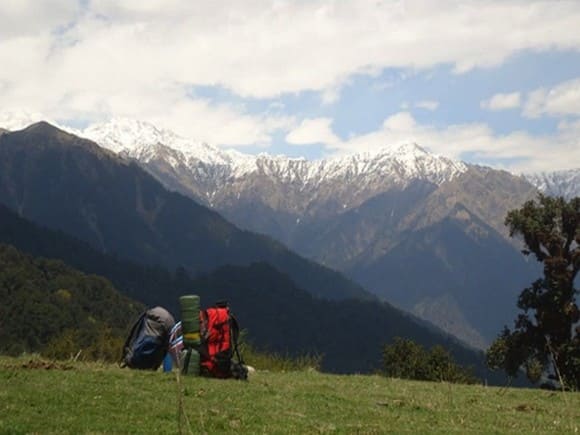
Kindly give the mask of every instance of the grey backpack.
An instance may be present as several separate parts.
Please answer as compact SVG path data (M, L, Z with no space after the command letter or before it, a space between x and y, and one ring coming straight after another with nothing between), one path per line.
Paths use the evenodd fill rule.
M169 334L175 323L173 316L165 309L161 307L155 307L144 312L133 325L124 345L121 363L121 367L127 367L135 369L152 370L157 370L161 365L168 350L169 342Z

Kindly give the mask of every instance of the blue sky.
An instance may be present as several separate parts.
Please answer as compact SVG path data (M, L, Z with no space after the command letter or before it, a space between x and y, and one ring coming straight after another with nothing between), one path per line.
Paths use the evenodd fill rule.
M185 137L251 153L265 152L314 159L340 154L376 150L412 140L436 153L518 172L580 168L580 3L576 1L398 1L255 0L244 2L221 0L204 4L179 0L66 0L0 2L0 57L12 60L0 69L0 97L4 111L0 119L6 128L19 112L56 121L62 125L80 128L117 117L137 118L171 130Z
M321 104L321 95L317 92L304 92L273 99L243 99L220 87L203 87L192 89L192 94L208 98L215 103L234 101L240 104L246 104L250 111L264 112L277 103L284 106L282 112L306 117L327 116L333 117L337 122L336 132L345 139L351 133L358 134L368 132L378 127L387 115L399 112L405 103L412 105L418 101L433 100L440 102L439 110L412 109L418 120L442 124L481 121L491 122L501 131L509 132L512 128L525 127L530 124L518 111L500 113L482 109L479 103L497 93L507 93L515 91L528 92L543 86L552 87L562 82L577 78L580 74L580 52L564 52L522 53L511 57L503 64L494 68L482 68L462 74L454 74L452 66L442 65L423 71L387 68L375 77L361 75L352 77L342 89L338 101L331 104ZM531 124L553 127L553 123L544 124L545 118Z

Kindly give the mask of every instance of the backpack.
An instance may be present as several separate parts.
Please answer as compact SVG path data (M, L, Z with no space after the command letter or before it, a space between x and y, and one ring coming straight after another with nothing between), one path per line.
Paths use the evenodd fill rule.
M201 344L199 350L201 371L202 375L219 378L226 378L247 379L247 370L244 364L238 348L239 328L238 323L234 316L232 315L226 302L218 302L215 306L201 311L200 316Z
M120 367L127 367L135 369L152 370L157 370L160 366L168 350L169 342L169 334L175 323L173 316L165 309L161 307L155 307L145 311L133 325L123 347L123 352Z

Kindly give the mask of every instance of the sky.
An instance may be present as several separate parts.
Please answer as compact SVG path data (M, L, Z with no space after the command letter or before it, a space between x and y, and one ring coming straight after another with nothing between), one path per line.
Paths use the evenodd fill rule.
M214 0L206 2L187 0L0 0L0 121L11 113L29 112L75 129L121 117L147 121L192 139L249 153L263 152L314 159L384 148L412 141L437 154L515 172L532 172L580 168L580 1L487 0L333 1L311 0Z

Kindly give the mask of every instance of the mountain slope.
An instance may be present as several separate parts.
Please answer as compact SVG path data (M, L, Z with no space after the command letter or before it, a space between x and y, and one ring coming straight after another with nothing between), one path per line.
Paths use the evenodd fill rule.
M200 153L199 145L191 146L171 135L157 132L150 126L123 121L95 127L90 133L96 141L134 159L168 187L205 202L241 227L264 233L280 240L299 253L345 273L396 305L404 307L478 346L484 346L499 331L515 308L513 294L534 277L517 250L517 241L509 239L503 220L509 210L518 207L537 192L529 182L506 172L470 165L433 155L415 144L385 149L374 154L360 154L316 162L263 155L256 157L236 155L206 147ZM498 315L484 316L486 322L480 322L484 306L465 302L479 300L486 291L486 269L495 270L497 258L508 258L518 280L496 278L492 285L504 290L495 292L495 303L508 311L492 310ZM475 278L461 278L461 268L469 256L477 256L483 267L471 270ZM432 298L431 282L455 289L452 297L443 292ZM432 274L416 281L425 274L419 265L425 257L433 262ZM441 252L452 250L453 266L439 265ZM411 302L402 297L413 281L413 294L423 294ZM469 222L456 220L456 210L462 210ZM419 240L430 237L437 242L424 243ZM441 231L453 223L454 232ZM478 241L473 243L473 233L478 233ZM464 303L457 303L459 292Z
M369 256L369 249L381 243L382 247L388 250L388 245L396 242L400 227L409 213L415 209L416 205L436 190L437 186L426 181L416 180L401 188L394 188L370 198L359 206L348 210L343 213L326 218L314 219L297 225L293 235L292 244L296 250L311 258L315 258L320 262L338 270L348 270L354 264L358 264L365 261L365 257Z
M441 327L445 330L468 342L483 348L497 335L502 326L511 323L515 317L517 297L523 288L541 273L535 264L526 263L520 254L499 235L463 206L458 205L448 217L428 227L406 233L396 246L370 263L353 267L352 274L357 280L395 304Z
M420 179L437 185L450 180L467 170L466 164L430 154L416 144L409 144L393 148L386 148L377 153L364 153L326 160L312 161L267 155L251 156L185 140L168 131L160 130L149 124L136 121L117 119L109 123L94 126L80 133L107 148L134 159L170 189L178 191L212 207L244 228L268 234L285 243L292 243L295 224L309 222L310 217L321 218L330 217L358 206L370 198L395 186L404 188L410 179Z
M472 167L454 179L435 188L416 200L403 216L380 235L346 267L341 269L373 292L452 333L475 346L484 347L493 339L505 324L511 324L516 312L516 295L540 273L535 264L528 263L519 251L517 241L508 238L503 219L509 210L515 208L536 194L535 189L524 180L506 173L485 168ZM389 209L382 208L375 212L379 214Z
M402 229L423 228L446 217L459 204L464 206L493 229L507 239L508 231L504 224L505 217L509 211L522 205L527 200L537 196L537 189L521 177L517 177L505 171L500 171L485 167L471 166L467 171L451 181L441 184L426 200L419 203Z
M518 242L509 238L503 222L508 211L536 195L537 191L526 179L501 171L470 165L433 155L415 144L389 148L373 154L361 154L316 162L265 155L254 157L189 141L145 123L118 120L112 123L93 127L82 133L91 136L101 144L138 163L171 190L178 191L211 207L241 227L266 234L281 241L300 254L347 274L362 284L369 285L374 293L431 321L478 346L489 341L506 321L506 315L488 316L485 324L477 324L484 306L456 303L457 295L431 297L431 281L456 290L462 285L461 299L476 300L487 291L485 269L496 270L498 258L509 258L518 282L507 279L493 285L506 290L495 293L497 306L514 308L513 292L535 277L518 252ZM423 281L415 281L414 291L426 296L409 302L398 287L407 288L406 274L421 277L420 258L431 258L434 264L439 264L442 253L454 248L452 266L434 266L433 274ZM461 279L462 258L477 255L483 267L472 269L479 279ZM311 290L320 286L305 279L298 286ZM289 274L295 276L301 266L294 264ZM455 212L467 217L467 221L456 220ZM455 230L446 233L440 229L451 225ZM476 232L479 240L474 244L473 236ZM430 237L434 243L420 241Z
M0 353L16 354L45 351L60 357L66 357L83 349L95 358L116 359L123 342L128 325L143 308L141 304L130 300L116 291L106 279L92 275L85 275L58 261L32 257L23 253L11 246L0 244L0 317L1 321L0 336Z
M163 305L179 317L178 299L182 294L194 292L201 295L204 307L220 299L228 299L243 328L248 331L248 338L260 349L295 355L311 352L323 355L323 369L336 372L369 372L380 367L381 347L397 336L409 338L428 347L438 344L445 345L463 364L476 366L479 376L488 376L483 366L482 355L467 348L435 328L427 326L387 304L374 301L323 301L296 287L289 277L263 263L242 267L226 266L198 279L192 279L182 270L173 275L161 268L153 268L121 260L99 252L88 245L65 234L40 227L19 217L6 207L0 206L0 243L9 243L32 255L60 259L85 272L105 276L122 292L149 305ZM126 319L131 319L131 312L124 310ZM115 312L124 311L122 305L114 308ZM332 333L341 338L332 339Z
M89 243L101 251L149 264L160 264L171 268L183 266L193 273L205 272L224 264L249 264L256 261L266 261L288 274L302 287L316 295L330 298L369 297L368 293L339 274L296 255L279 243L266 237L240 230L210 210L177 193L168 192L160 183L134 163L121 158L92 142L64 132L46 123L37 123L24 130L0 135L0 200L22 216L49 227L63 231Z

